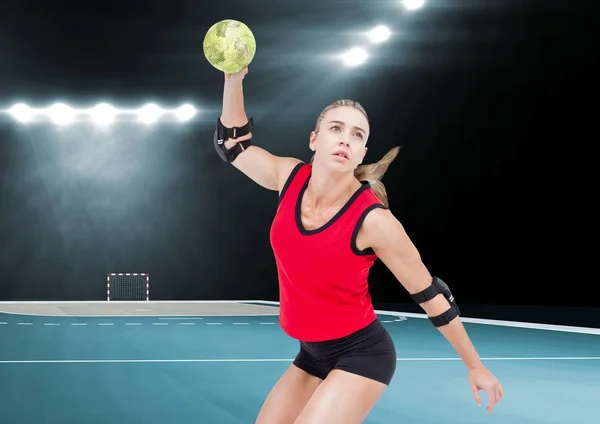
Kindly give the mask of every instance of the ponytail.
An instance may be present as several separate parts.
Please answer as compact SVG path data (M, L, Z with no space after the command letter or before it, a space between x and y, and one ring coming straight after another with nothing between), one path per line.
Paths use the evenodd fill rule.
M399 153L400 147L394 147L387 152L378 162L372 164L360 165L354 170L354 176L360 181L364 181L369 183L375 195L382 203L385 207L389 207L386 189L381 180L390 165Z

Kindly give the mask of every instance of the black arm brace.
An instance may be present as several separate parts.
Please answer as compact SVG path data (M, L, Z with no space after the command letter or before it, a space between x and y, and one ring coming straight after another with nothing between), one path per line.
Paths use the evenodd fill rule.
M450 308L442 314L432 317L428 317L435 327L440 327L448 324L453 320L460 315L460 311L454 297L449 288L442 280L437 277L434 277L431 285L422 291L411 295L411 297L415 302L420 304L430 300L439 294L443 294L450 304Z
M252 144L250 139L235 144L235 146L230 149L225 148L224 143L231 138L233 139L244 136L250 132L250 128L254 125L253 118L250 118L247 124L242 127L238 127L228 128L224 126L219 118L217 121L217 125L214 134L214 146L220 158L225 162L232 163L237 157L241 153L247 149Z

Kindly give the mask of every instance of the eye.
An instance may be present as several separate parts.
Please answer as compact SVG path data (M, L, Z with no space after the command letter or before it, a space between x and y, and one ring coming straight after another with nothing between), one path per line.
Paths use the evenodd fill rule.
M336 130L340 130L340 127L338 125L334 125L330 128Z
M359 136L360 139L363 139L364 137L362 133L360 132L356 132L358 133L354 133Z

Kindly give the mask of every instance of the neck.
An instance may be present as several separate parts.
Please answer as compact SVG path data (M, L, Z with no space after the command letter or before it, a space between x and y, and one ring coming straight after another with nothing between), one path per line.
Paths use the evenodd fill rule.
M313 166L309 183L306 192L309 197L314 208L325 208L337 205L338 203L346 201L350 195L356 191L361 183L354 177L353 173L334 173L320 167Z

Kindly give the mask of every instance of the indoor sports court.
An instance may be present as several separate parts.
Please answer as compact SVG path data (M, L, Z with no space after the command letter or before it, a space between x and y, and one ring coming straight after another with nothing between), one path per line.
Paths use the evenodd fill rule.
M29 423L179 423L241 424L253 423L264 398L298 351L298 344L285 335L279 327L277 302L256 301L193 301L183 302L109 300L94 302L0 302L0 373L2 422L14 424ZM397 348L397 373L395 379L365 422L371 424L402 422L437 423L594 423L595 405L600 397L600 329L593 329L463 318L468 331L486 366L502 376L507 395L491 416L476 405L467 386L464 366L451 347L423 315L379 310L378 317L392 336ZM145 298L146 280L140 275L138 284L112 284L122 297Z

